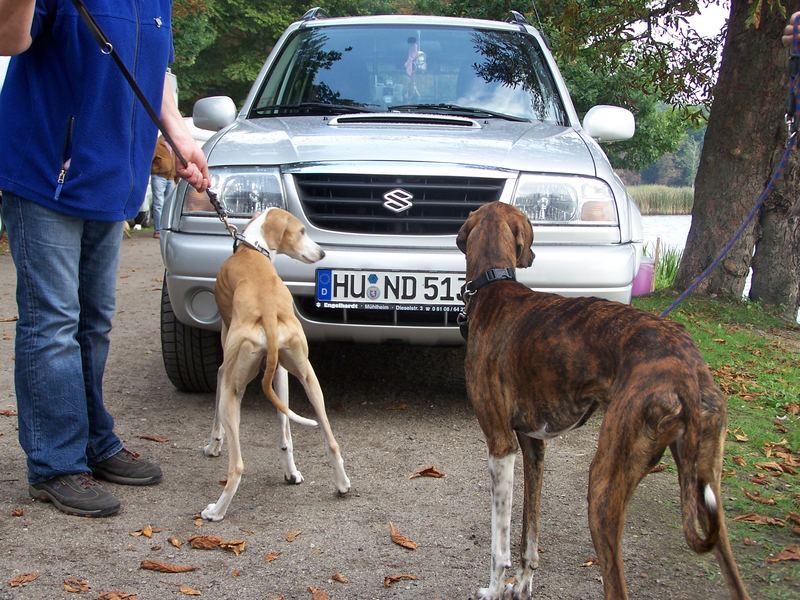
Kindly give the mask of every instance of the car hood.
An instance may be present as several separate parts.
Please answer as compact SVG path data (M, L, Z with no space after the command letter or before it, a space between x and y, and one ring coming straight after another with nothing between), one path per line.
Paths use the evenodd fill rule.
M207 146L210 166L255 165L278 165L335 161L385 161L451 163L520 171L563 173L596 176L596 166L587 144L574 129L547 123L514 122L501 119L468 119L434 115L391 114L374 114L349 115L338 118L322 117L276 117L253 119L239 119Z

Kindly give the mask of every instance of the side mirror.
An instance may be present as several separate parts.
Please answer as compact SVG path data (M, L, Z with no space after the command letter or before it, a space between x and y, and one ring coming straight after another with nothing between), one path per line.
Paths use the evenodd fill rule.
M194 105L192 118L195 126L199 128L214 131L218 131L232 123L236 117L236 108L232 98L225 96L214 96L198 100Z
M583 121L583 127L587 134L599 142L605 142L620 141L630 139L635 134L635 122L633 114L628 110L620 107L605 105L598 105L591 108L586 114Z

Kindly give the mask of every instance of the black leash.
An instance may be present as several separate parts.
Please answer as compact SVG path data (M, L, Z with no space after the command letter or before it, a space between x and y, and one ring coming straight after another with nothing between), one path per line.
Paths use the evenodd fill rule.
M176 157L185 169L190 165L178 149L173 139L164 126L161 120L144 94L137 82L124 63L111 42L90 13L82 0L72 0L73 4L99 46L102 53L106 55L110 55L149 116L173 151ZM258 251L271 259L270 253L259 245L246 240L236 227L228 221L226 211L220 202L216 193L207 187L206 192L211 204L225 228L234 239L234 252L239 243L243 244Z

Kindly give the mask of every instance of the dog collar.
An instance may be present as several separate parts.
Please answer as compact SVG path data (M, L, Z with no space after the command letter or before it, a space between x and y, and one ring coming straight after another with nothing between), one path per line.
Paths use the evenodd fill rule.
M476 294L478 290L493 282L507 280L516 281L515 268L491 268L475 279L467 282L462 286L461 291L464 306L457 316L457 322L461 334L465 341L468 339L468 316L467 311L469 302L472 296Z

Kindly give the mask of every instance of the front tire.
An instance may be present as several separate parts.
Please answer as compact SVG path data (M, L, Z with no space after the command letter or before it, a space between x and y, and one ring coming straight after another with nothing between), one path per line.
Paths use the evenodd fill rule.
M187 326L176 319L171 303L165 279L162 286L161 319L161 338L162 356L166 373L173 385L179 390L185 392L212 392L216 390L217 372L222 362L222 350L219 332Z

